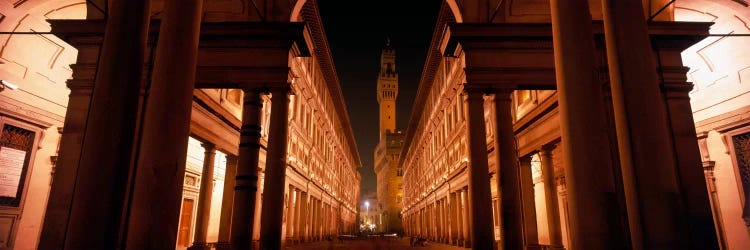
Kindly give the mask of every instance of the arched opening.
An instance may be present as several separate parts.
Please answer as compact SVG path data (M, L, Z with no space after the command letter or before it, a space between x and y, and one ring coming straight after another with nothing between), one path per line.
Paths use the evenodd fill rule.
M461 23L463 22L463 18L458 3L457 4L456 0L446 0L446 2L452 13L457 23Z
M308 0L297 0L295 3L291 13L290 20L292 22L297 22L302 21L301 15L300 13L302 9L302 8L307 1Z

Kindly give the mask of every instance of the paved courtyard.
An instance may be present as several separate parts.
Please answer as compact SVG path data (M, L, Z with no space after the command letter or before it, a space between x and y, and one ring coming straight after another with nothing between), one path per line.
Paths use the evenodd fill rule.
M403 249L428 250L453 250L466 249L463 248L430 242L428 242L423 246L409 246L409 238L374 238L342 241L328 241L290 246L286 247L287 250L348 250L352 249L363 250L398 250Z

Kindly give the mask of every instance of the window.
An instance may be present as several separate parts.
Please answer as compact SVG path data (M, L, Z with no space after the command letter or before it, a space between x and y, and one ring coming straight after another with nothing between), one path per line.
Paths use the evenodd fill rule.
M400 167L398 167L397 170L397 176L403 176L403 169Z
M0 134L0 158L2 158L4 164L0 166L7 173L4 182L11 184L5 187L0 194L0 206L19 208L28 174L30 161L36 136L36 132L6 123L2 125L2 134Z
M750 132L745 132L745 133L732 136L732 141L734 152L736 159L736 164L739 174L740 181L742 185L743 191L746 193L750 192Z
M530 165L531 169L532 177L534 179L541 178L542 174L541 163L540 155L541 154L537 153L532 156Z
M518 104L522 104L526 102L531 99L531 90L518 90L516 91L516 95L518 102Z
M227 93L227 100L234 104L240 105L242 102L242 91L238 89L229 89Z

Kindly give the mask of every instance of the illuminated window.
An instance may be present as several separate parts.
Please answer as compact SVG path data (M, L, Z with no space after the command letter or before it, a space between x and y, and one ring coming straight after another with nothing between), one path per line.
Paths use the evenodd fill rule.
M522 104L530 100L531 98L531 90L517 90L516 92L516 96L518 104Z
M537 179L535 178L539 178L542 176L541 163L539 153L537 153L532 156L530 167L531 165L532 178Z
M235 104L241 104L242 96L242 91L238 89L229 89L227 93L227 100Z

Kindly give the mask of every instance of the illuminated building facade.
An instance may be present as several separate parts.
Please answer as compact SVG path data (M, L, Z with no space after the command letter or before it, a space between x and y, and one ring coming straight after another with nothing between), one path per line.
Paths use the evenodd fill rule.
M557 1L501 2L496 9L476 2L446 3L440 14L406 136L400 163L404 170L404 227L408 235L426 237L432 241L483 250L495 244L504 249L564 249L660 248L739 249L748 247L747 207L744 174L748 97L742 83L748 65L746 37L708 34L747 34L748 4L743 1L642 1L577 1ZM681 23L672 21L714 21L710 23Z
M253 241L268 249L356 231L360 161L315 0L284 1L212 0L30 0L0 2L0 158L4 175L0 197L0 248L23 249L163 249L207 246L249 248ZM532 248L603 249L622 248L749 249L750 185L748 158L748 38L733 35L749 34L750 6L746 0L692 0L586 1L446 1L434 37L399 162L404 174L402 220L405 232L440 242L481 249L500 243L507 249ZM672 20L713 23L676 23Z
M96 249L129 248L149 249L227 247L259 247L272 250L283 244L317 241L339 234L356 232L360 160L315 1L302 1L282 6L275 2L273 14L242 8L220 1L115 0L111 1L56 0L0 2L0 30L14 34L3 34L0 79L18 87L0 92L3 162L20 168L18 192L7 191L0 206L1 248L22 249Z

